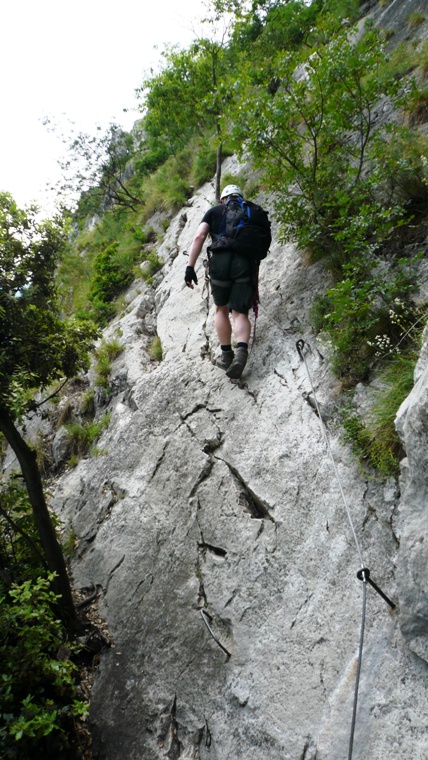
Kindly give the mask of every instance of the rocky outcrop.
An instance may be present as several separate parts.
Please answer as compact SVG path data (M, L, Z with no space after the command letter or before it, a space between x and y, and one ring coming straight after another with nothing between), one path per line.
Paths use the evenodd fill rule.
M399 409L396 424L407 455L401 464L402 470L401 487L402 495L399 508L400 522L400 543L398 583L402 605L400 617L402 631L410 647L415 653L428 662L428 592L427 585L428 547L426 538L428 491L428 334L425 329L422 353L415 371L415 385L410 395Z
M87 458L60 479L52 505L77 536L77 555L71 564L74 582L81 590L95 585L100 591L100 609L116 645L102 656L92 695L91 715L96 749L105 760L187 759L216 760L343 760L348 751L362 608L359 550L374 580L399 606L393 612L369 586L364 652L353 759L382 760L388 756L421 760L425 756L426 642L422 621L426 567L423 563L423 499L426 489L426 413L409 402L402 425L411 476L407 479L401 503L397 482L365 477L341 439L335 411L340 392L309 326L308 312L316 294L324 289L326 275L318 265L308 267L293 246L274 243L260 271L261 304L255 344L242 380L232 382L211 362L217 348L213 327L213 306L203 287L203 263L198 264L199 288L192 292L184 286L185 255L201 217L213 198L213 186L206 184L173 221L158 252L165 264L154 285L135 285L126 312L109 327L104 337L120 334L125 350L114 363L113 376L123 378L108 402L111 422L98 444L101 456ZM328 429L331 451L358 541L356 546L314 403L314 390ZM152 362L148 351L153 323L162 342L163 361ZM223 170L236 174L240 167L230 158ZM295 347L298 339L303 339L306 366ZM411 438L410 427L418 428L419 442ZM423 380L418 393L426 398Z

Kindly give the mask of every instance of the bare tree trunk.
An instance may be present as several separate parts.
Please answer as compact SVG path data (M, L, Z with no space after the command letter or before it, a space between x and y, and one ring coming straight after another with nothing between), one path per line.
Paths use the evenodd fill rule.
M59 605L64 624L70 629L74 630L77 626L77 616L72 597L71 588L61 547L57 539L54 527L51 520L44 495L42 482L34 451L28 445L19 433L6 409L0 406L0 430L15 453L19 462L33 512L35 523L49 570L57 574L52 584L54 591L61 596Z

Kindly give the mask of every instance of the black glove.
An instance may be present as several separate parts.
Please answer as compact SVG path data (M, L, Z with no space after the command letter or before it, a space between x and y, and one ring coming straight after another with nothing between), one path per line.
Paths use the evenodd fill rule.
M193 282L197 285L198 284L198 280L195 271L194 267L190 266L186 267L185 275L184 279L186 284L190 287L191 287L191 283Z

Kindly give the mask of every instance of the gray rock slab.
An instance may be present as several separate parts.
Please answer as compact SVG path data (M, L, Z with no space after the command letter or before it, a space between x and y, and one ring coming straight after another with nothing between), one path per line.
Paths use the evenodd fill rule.
M354 760L383 760L387 755L423 760L425 748L426 667L416 635L405 631L412 563L418 562L421 592L425 576L420 559L410 559L400 543L416 541L418 527L398 512L398 483L368 478L359 469L333 421L338 389L309 326L308 313L317 292L323 291L325 275L318 265L306 267L294 247L275 244L260 271L261 304L255 344L241 382L231 382L211 361L218 349L213 328L213 305L200 286L194 292L183 286L185 256L164 257L163 278L156 289L156 326L165 359L154 367L147 362L144 338L138 330L141 299L136 298L108 330L120 330L126 348L114 365L114 372L127 374L128 391L110 402L111 422L98 444L103 456L89 457L61 478L52 505L76 531L78 547L72 566L74 584L83 588L96 584L101 590L100 611L108 623L115 647L102 655L90 703L95 746L105 760L174 758L280 760L342 760L347 756L362 612L362 584L357 578L361 554L375 581L401 608L395 612L369 587L364 652L354 749ZM186 251L213 192L209 183L190 201L184 224L171 224L162 246ZM314 391L325 410L331 451L358 540L357 548L320 422L311 403ZM296 340L304 339L307 370L296 349Z
M398 577L401 601L400 619L403 634L414 652L428 663L428 593L427 584L428 550L427 536L428 518L427 510L428 496L428 368L424 359L425 368L417 373L418 378L410 395L399 409L396 421L396 425L407 454L406 460L403 464L401 485L402 493L399 510L400 520L400 573ZM426 356L427 345L423 344L422 357Z

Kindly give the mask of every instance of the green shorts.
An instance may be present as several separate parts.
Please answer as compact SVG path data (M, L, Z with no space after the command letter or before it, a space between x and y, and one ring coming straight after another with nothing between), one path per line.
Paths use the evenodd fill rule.
M247 314L252 305L255 288L254 274L252 262L246 257L239 254L225 251L213 253L210 260L210 270L211 291L215 305L220 307L227 305L229 309L240 313Z

